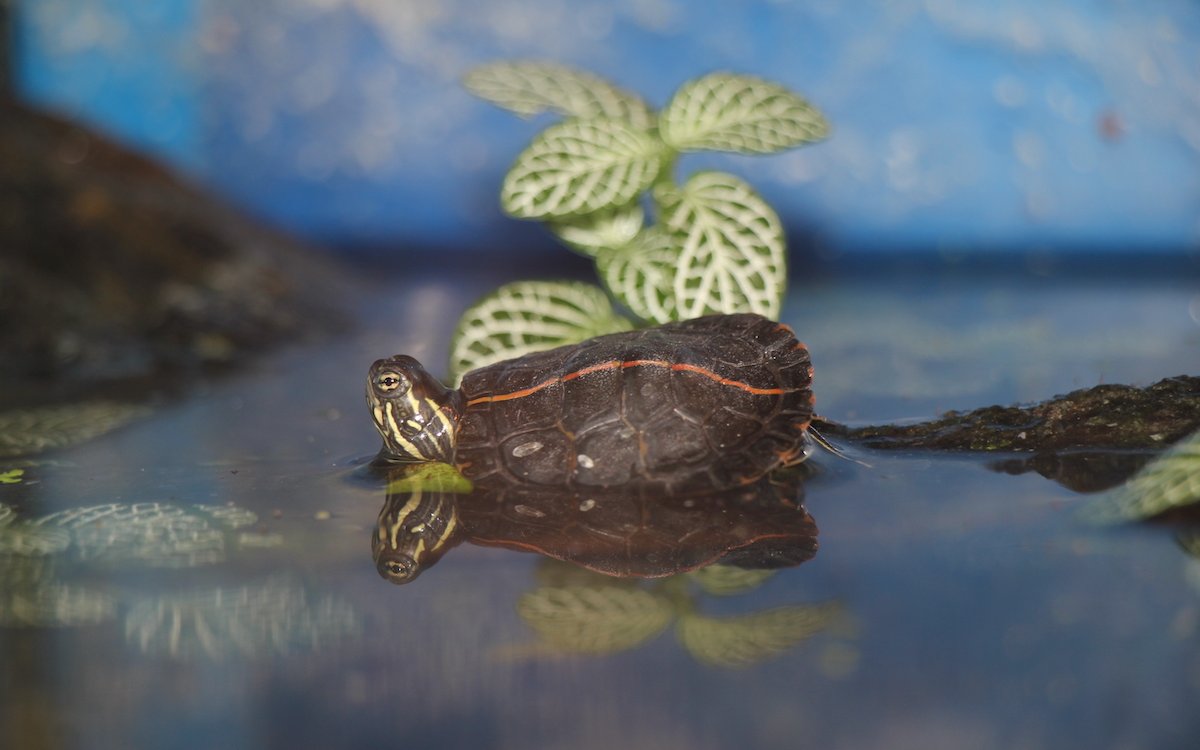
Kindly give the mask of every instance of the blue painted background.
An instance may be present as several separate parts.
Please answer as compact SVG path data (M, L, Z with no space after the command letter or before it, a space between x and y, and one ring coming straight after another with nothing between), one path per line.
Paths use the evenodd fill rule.
M827 114L835 128L831 140L774 157L687 157L682 169L716 165L747 177L777 207L795 236L816 237L822 253L835 254L922 250L957 256L991 252L1152 250L1185 254L1200 249L1200 4L1187 0L1135 3L1097 0L957 2L948 0L719 2L715 0L443 0L155 0L17 0L18 86L28 99L78 115L163 158L254 211L311 238L339 244L475 249L547 240L539 230L507 220L496 207L496 193L507 165L547 120L526 122L467 95L456 81L472 65L501 57L545 58L593 69L661 105L684 79L723 68L774 79L801 92Z

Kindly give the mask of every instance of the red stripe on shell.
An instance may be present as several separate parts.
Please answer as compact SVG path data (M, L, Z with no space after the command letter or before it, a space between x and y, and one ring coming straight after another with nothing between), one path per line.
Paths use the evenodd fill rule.
M737 388L754 395L780 395L802 389L786 389L778 387L761 388L744 382L726 378L708 369L695 365L684 363L672 363L660 360L633 360L623 361L613 360L580 369L562 376L550 378L533 386L509 393L480 396L469 400L466 405L470 406L481 403L505 401L525 397L558 383L570 381L591 373L619 368L624 369L640 366L654 366L668 368L674 371L682 371L691 372L708 378L719 384Z

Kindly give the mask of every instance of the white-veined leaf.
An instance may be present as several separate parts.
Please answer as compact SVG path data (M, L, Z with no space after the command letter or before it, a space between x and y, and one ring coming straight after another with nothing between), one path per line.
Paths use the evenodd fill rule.
M685 84L660 115L660 135L667 144L680 151L708 149L746 153L772 153L824 138L829 132L828 123L818 110L801 97L780 85L753 77L726 73L715 73Z
M1200 431L1180 441L1156 459L1144 467L1123 485L1095 499L1082 510L1085 518L1097 522L1117 522L1149 518L1173 509L1200 502Z
M16 521L0 528L0 555L38 556L55 554L67 548L70 543L70 534L61 528L47 527L25 521Z
M579 253L593 257L602 250L622 247L632 242L644 225L644 211L639 203L634 202L626 205L589 214L549 223L549 228L560 240Z
M727 596L746 592L759 587L775 574L775 570L743 568L732 565L713 564L692 572L691 577L707 594L719 596Z
M840 608L836 603L806 606L790 606L753 614L719 619L696 615L688 615L681 618L676 627L678 637L687 650L703 663L723 667L746 667L773 657L828 626L838 615Z
M611 653L629 649L639 645L663 631L674 615L670 600L642 589L612 586L540 588L522 596L517 605L518 615L537 632L541 640L558 649L574 653Z
M71 627L97 624L108 620L115 616L117 604L113 596L108 593L85 587L48 581L40 581L32 585L7 585L0 588L0 626L13 628L24 627L51 628Z
M300 583L285 576L273 576L262 581L239 586L193 587L170 593L157 593L133 600L125 608L125 637L127 643L143 652L169 656L175 659L248 659L315 651L360 634L362 625L354 607L349 602L334 595L315 595Z
M542 558L538 562L534 575L537 586L555 588L609 586L635 588L639 586L639 580L632 578L616 578L567 562L551 558Z
M785 243L780 222L775 213L749 185L735 176L718 172L702 172L692 177L681 190L668 185L655 193L662 227L673 236L681 248L672 288L678 319L688 319L714 313L755 312L770 318L778 318L786 280Z
M526 150L521 153L506 176L501 189L501 205L505 211L517 218L552 219L590 213L627 204L649 187L659 172L662 146L644 132L616 119L579 120L573 119L550 127L537 136Z
M144 565L163 568L184 568L217 563L226 559L226 532L255 523L258 517L243 508L216 508L198 505L189 507L157 502L132 503L111 503L67 509L37 519L33 522L44 527L66 530L71 534L75 555L81 559L115 565Z
M140 405L103 401L94 401L64 405L41 407L0 412L0 456L13 456L38 453L49 449L65 447L93 439L150 413L150 408Z
M679 319L674 292L674 282L682 249L676 238L655 227L646 228L631 242L623 246L601 250L596 257L597 271L609 292L641 319L659 324Z
M604 292L593 285L579 282L526 281L507 284L473 305L463 314L452 340L450 369L453 382L457 384L464 373L495 362L562 345L575 343L598 335L631 329L631 322L616 313Z
M622 120L638 128L650 128L654 118L650 107L639 97L595 75L556 63L525 61L504 61L482 65L464 75L463 83L473 94L527 118L545 111L553 111L570 117L585 118L608 117Z

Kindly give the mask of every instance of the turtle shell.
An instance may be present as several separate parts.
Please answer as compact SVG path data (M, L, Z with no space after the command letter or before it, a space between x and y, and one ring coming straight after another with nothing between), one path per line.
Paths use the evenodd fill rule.
M463 412L458 428L455 464L472 481L500 474L514 480L551 486L607 487L646 483L672 492L713 489L750 483L777 467L802 461L808 448L807 431L813 411L812 370L808 351L786 326L755 314L712 316L640 330L609 335L491 365L466 374L461 385Z

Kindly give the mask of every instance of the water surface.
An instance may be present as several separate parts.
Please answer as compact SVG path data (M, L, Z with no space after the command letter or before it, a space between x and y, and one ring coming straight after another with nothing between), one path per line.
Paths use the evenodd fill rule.
M1192 748L1200 737L1200 563L1178 543L1189 531L1178 523L1095 528L1077 517L1086 498L1032 473L1014 476L989 469L993 456L856 453L869 467L818 454L803 499L819 530L820 550L808 562L727 585L695 575L644 582L608 579L532 555L463 543L407 587L391 586L376 573L369 542L386 490L362 465L379 447L361 396L366 368L377 357L405 351L437 368L460 309L491 283L418 277L381 284L360 299L363 329L324 346L273 353L250 371L157 406L151 415L92 442L41 455L18 483L0 486L0 502L10 508L0 569L0 745L10 747L124 748L415 746L501 748ZM814 353L818 412L839 422L864 423L928 417L946 409L1035 400L1102 382L1144 383L1200 368L1195 292L1182 283L1098 281L1075 284L916 280L798 284L783 315ZM536 615L549 590L569 590L592 603L590 653ZM812 614L810 634L762 624L779 611Z

